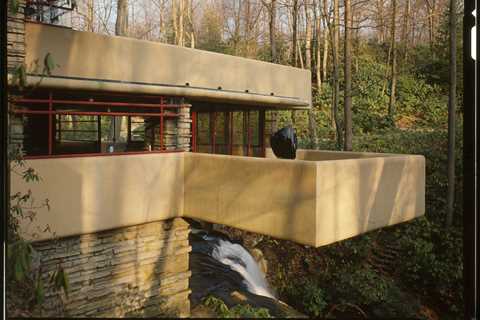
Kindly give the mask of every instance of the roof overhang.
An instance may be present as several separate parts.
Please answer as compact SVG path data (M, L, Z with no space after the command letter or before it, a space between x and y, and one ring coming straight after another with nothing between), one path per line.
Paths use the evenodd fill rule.
M105 91L183 96L194 100L224 102L284 109L308 109L311 105L311 72L308 70L238 57L154 42L114 36L108 36L35 23L26 23L26 63L29 82L38 83L39 88L48 88ZM48 77L41 77L34 68L49 52L57 66Z

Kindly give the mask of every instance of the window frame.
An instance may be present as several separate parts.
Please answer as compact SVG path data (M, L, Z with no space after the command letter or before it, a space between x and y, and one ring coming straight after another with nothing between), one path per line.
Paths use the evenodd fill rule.
M164 143L164 123L165 119L174 119L180 117L179 112L173 112L182 108L190 108L191 104L181 103L177 104L173 103L167 103L168 97L162 96L144 96L141 98L155 99L157 103L143 103L111 101L122 97L135 98L135 96L118 94L103 94L110 100L96 100L92 98L84 99L54 99L52 90L48 92L48 98L16 98L10 99L12 106L10 113L18 115L44 115L48 116L48 149L47 154L37 155L25 155L24 159L35 159L81 157L125 155L138 154L183 152L186 150L180 149L166 150ZM57 115L81 115L95 116L99 119L103 116L127 116L127 139L130 143L131 135L131 117L158 117L159 121L159 138L160 148L155 150L133 151L109 152L103 152L98 148L99 151L94 153L90 152L66 153L58 154L54 153L54 147L56 140L56 124L54 123ZM77 111L65 110L56 110L63 105L82 107L82 110ZM93 107L108 108L108 111L88 110ZM127 111L111 111L109 110L121 107L130 109ZM140 108L153 111L151 112L139 112L134 110ZM99 120L97 128L99 137L101 137L101 127ZM37 106L44 106L44 109L38 110ZM96 142L101 146L101 138ZM64 91L58 91L60 94Z

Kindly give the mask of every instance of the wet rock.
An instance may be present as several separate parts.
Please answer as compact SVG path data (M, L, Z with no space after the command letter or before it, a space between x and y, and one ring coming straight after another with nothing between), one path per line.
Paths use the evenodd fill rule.
M266 258L265 258L263 253L260 249L256 248L252 249L251 248L250 252L253 257L257 263L261 271L266 275L268 270L268 264Z

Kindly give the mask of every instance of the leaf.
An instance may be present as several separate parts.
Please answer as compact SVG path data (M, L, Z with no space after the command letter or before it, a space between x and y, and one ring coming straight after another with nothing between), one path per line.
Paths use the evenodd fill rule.
M63 288L66 295L68 297L69 288L70 288L69 284L69 280L66 272L62 269L62 278Z
M22 267L20 259L16 259L15 262L15 279L18 281L22 281L24 277L24 271Z
M12 259L13 253L13 246L12 244L8 244L7 249L7 259L10 260Z
M37 283L35 290L36 302L39 304L43 303L44 299L44 288L43 281L41 277L39 277Z
M20 88L23 88L27 86L27 82L26 73L25 65L23 64L22 63L19 67L19 84Z
M28 254L26 251L24 246L22 246L18 249L20 250L19 255L20 253L20 259L21 266L24 271L28 270Z
M55 286L56 288L60 288L62 287L63 273L63 269L60 268L56 273L55 278Z
M9 0L9 8L10 14L15 15L17 14L19 8L19 4L18 0Z
M53 71L56 66L53 58L50 52L48 52L45 57L44 60L44 69L48 75L51 75L51 71Z

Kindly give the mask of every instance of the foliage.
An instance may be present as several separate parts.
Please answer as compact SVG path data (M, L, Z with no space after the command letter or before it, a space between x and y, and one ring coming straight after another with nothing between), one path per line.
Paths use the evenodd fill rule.
M358 267L353 270L349 268L341 268L336 272L334 277L336 285L333 294L338 297L338 301L342 304L353 302L366 308L370 309L370 312L383 317L403 317L410 318L415 316L419 308L418 302L407 298L403 292L393 280L382 275L374 271L368 267Z
M323 262L316 272L311 276L315 283L325 294L322 298L328 303L321 316L328 316L331 310L349 312L356 312L351 306L357 306L371 316L383 318L412 316L416 318L420 317L421 306L432 302L445 319L463 318L463 269L462 232L463 210L462 201L463 161L462 119L460 114L457 125L456 158L456 197L454 225L450 229L445 229L447 181L447 130L440 128L420 128L416 130L384 129L377 129L371 133L354 136L353 151L417 154L425 156L426 174L426 216L413 221L372 232L323 247L317 251L318 260ZM305 284L292 281L292 276L288 266L278 270L275 276L280 296L300 310L313 316L314 312L310 304L303 301L311 301L311 296L317 296L318 289L308 286L308 291L303 290ZM392 274L387 275L379 273L370 267L369 256L377 244L398 246L398 252ZM320 139L320 150L335 150L335 141L331 139ZM425 88L417 88L419 93Z
M33 249L30 243L23 240L20 240L12 244L9 244L7 258L8 256L8 262L11 264L7 274L8 275L13 272L14 279L17 281L23 281L27 275L30 271L31 265L31 254Z
M324 312L328 304L326 300L326 294L324 290L319 285L315 280L310 279L306 279L303 283L297 283L293 285L286 287L286 292L289 301L295 301L295 304L299 305L304 312L311 316L318 317L324 314Z
M268 309L262 308L255 308L247 304L239 304L229 309L222 300L211 295L204 299L203 304L213 309L218 316L222 318L271 318Z
M457 174L456 209L456 225L452 228L445 231L444 224L446 209L445 196L447 189L446 173L447 158L446 131L439 130L431 131L406 131L398 130L385 132L385 134L359 137L355 140L354 147L356 151L421 154L426 157L426 217L417 219L407 224L396 226L384 231L396 235L390 240L401 245L402 254L400 258L402 262L398 264L398 272L405 284L416 289L425 296L433 295L437 296L452 314L459 313L463 306L462 287L463 280L462 247L462 190L461 183L463 178L462 157L462 127L460 122L457 126L457 153L456 170ZM364 235L333 246L328 250L336 252L331 256L339 262L342 254L347 255L352 266L366 256L365 251L359 255L351 254L355 250L368 246L369 237L373 237L375 233ZM365 303L371 301L373 297L358 295L355 301L359 299ZM344 247L353 246L349 254ZM368 274L361 277L368 280Z
M11 85L18 88L18 89L23 90L27 88L29 84L27 82L27 67L24 63L16 65L12 73L12 78ZM59 65L55 63L54 59L51 53L47 52L43 59L42 70L40 76L40 80L36 83L32 84L30 91L36 89L40 85L42 81L45 76L50 76L55 68L59 67ZM39 73L40 64L37 58L33 63L31 70L28 70L28 72L35 74Z
M12 15L16 15L18 11L19 7L19 1L17 0L8 0L9 13Z
M11 289L21 287L24 289L23 295L26 300L31 302L32 305L41 304L44 300L44 284L41 275L41 266L33 267L32 256L35 250L30 242L25 240L23 236L28 235L33 238L38 237L39 233L51 233L50 227L47 225L43 228L37 227L37 229L30 233L29 226L34 220L38 209L45 208L50 209L48 198L37 206L30 190L29 190L25 193L18 192L10 196L10 213L8 217L7 232L7 258L6 279ZM33 168L26 166L21 149L10 150L9 157L11 164L11 173L20 176L25 182L38 183L41 179ZM68 277L61 264L58 264L57 268L50 277L50 281L56 289L62 289L68 297L69 288ZM22 231L25 233L20 233L20 225L23 225ZM55 233L51 234L55 239Z
M459 227L446 230L443 225L430 221L426 218L420 218L412 223L408 228L403 227L396 230L396 235L399 242L405 250L405 255L410 259L405 259L403 263L398 266L398 270L404 281L425 296L435 294L442 303L446 306L447 310L453 314L461 313L463 306L463 290L461 290L463 282L463 243L462 231Z

